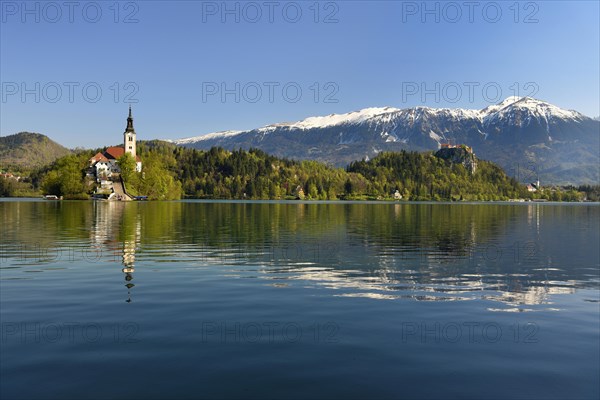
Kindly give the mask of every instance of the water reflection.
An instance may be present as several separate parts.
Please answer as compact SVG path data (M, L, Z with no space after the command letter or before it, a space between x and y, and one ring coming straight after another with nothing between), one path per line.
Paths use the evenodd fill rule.
M383 300L447 301L480 300L488 311L507 311L561 310L556 304L558 296L571 295L580 289L597 289L599 281L598 219L600 206L592 205L512 205L376 204L232 203L186 202L158 203L82 202L0 202L3 227L2 260L2 280L22 278L25 272L119 264L127 291L127 302L131 302L136 261L148 266L150 271L158 269L216 271L225 279L248 278L280 288L305 287L323 290L323 294L339 297L364 297ZM94 263L87 257L73 263L63 257L37 257L31 243L51 254L77 253L77 249L90 249L95 256Z
M136 249L139 247L141 235L141 219L137 209L128 208L125 203L115 202L92 202L93 212L92 226L90 232L90 242L93 248L100 249L101 254L103 252L120 256L125 283L127 290L127 298L126 302L131 303L131 289L136 285L132 282L135 269Z

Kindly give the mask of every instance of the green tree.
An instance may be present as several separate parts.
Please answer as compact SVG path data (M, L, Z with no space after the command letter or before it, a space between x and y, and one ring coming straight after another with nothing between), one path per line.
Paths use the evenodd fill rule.
M136 161L134 157L129 153L125 153L117 160L117 164L119 167L121 176L125 182L126 182L130 185L135 185L136 180L137 176L136 165Z
M84 197L86 192L86 188L84 184L84 169L86 155L69 155L59 159L53 164L48 172L41 180L41 186L43 193L72 198Z
M0 177L0 197L11 197L15 194L17 185L16 186L16 181L13 179L8 178Z
M140 179L134 171L133 183L134 190L140 195L148 196L151 200L172 200L181 198L182 192L182 184L174 178L173 174L165 167L159 155L155 154L149 154L145 159L143 171Z

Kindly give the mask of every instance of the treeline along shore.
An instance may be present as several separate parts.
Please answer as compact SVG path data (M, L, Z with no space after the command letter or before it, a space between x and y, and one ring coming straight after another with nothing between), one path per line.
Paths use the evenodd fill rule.
M484 201L529 200L569 201L598 200L598 186L586 186L561 188L553 187L531 189L509 176L498 166L491 162L477 159L473 169L473 158L463 163L460 159L443 157L435 152L382 152L372 159L353 162L345 168L338 168L316 161L299 161L276 157L257 149L229 151L216 147L206 151L180 147L166 141L139 141L138 153L144 164L142 172L135 172L134 160L126 155L118 160L125 187L132 196L144 196L151 200L170 200L186 198L204 199L293 200L390 200L431 201ZM30 170L17 180L8 176L0 176L0 195L5 197L53 195L67 199L88 199L101 190L99 179L89 174L89 159L101 149L90 150L80 150L59 158L50 164Z

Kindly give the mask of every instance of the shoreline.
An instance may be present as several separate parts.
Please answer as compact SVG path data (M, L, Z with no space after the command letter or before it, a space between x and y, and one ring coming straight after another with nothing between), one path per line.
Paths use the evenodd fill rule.
M239 199L181 199L177 200L162 200L140 201L123 202L119 201L99 201L103 203L174 203L178 202L183 203L237 203L242 204L246 203L251 204L353 204L386 204L390 205L413 204L429 204L484 205L488 204L523 205L530 205L534 204L549 205L584 204L595 205L600 205L600 202L592 201L549 201L513 200L467 201L403 200L291 200L281 199L269 200L253 199L249 200ZM83 199L71 200L49 200L39 197L0 197L0 202L82 202L93 202L98 201L93 199L81 200Z

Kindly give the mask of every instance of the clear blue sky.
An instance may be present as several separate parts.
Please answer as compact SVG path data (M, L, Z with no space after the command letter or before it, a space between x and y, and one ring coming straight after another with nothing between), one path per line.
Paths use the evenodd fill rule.
M481 108L516 93L526 94L593 117L600 115L599 1L564 1L507 2L475 2L472 9L459 2L424 2L378 1L322 1L270 2L135 1L131 2L76 1L71 10L62 0L48 5L44 2L17 2L1 1L0 69L2 88L0 133L4 136L21 131L40 132L69 147L97 147L120 142L126 121L128 94L132 94L135 124L139 139L190 137L221 130L247 129L274 123L377 106L409 107L414 106ZM231 91L221 98L222 84ZM96 88L102 89L102 97L96 97Z

